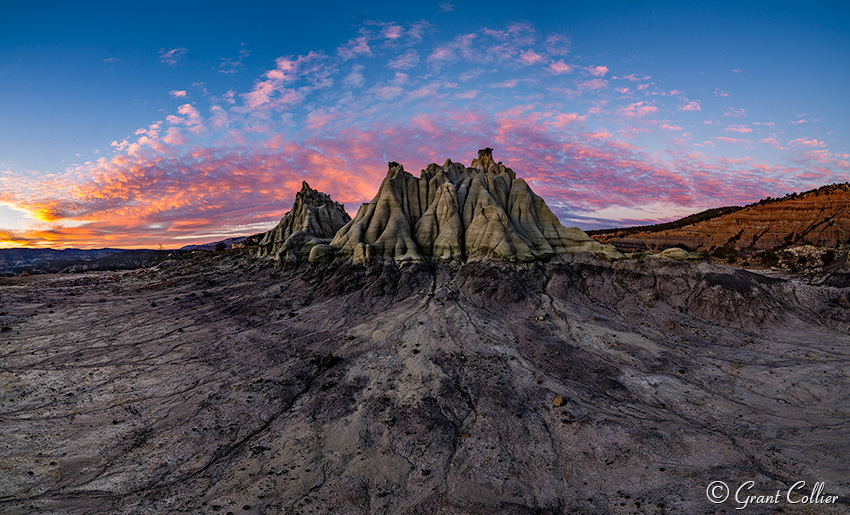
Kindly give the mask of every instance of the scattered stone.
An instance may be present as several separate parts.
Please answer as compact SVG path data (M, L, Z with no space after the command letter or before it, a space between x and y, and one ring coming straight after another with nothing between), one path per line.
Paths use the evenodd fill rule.
M561 395L557 395L553 400L553 405L556 407L562 407L565 403L565 401Z

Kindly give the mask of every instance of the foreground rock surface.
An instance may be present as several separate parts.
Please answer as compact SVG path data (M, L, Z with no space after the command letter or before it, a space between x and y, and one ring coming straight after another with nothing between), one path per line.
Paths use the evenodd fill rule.
M609 259L618 259L623 257L613 246L600 244L579 229L563 227L541 197L537 196L523 179L517 178L513 170L492 159L492 148L480 150L469 168L448 159L442 166L431 164L416 178L397 163L390 162L387 174L373 200L361 206L354 219L338 232L328 248L315 258L325 259L328 253L352 257L354 262L367 263L375 259L401 262L419 262L431 258L442 261L471 261L489 258L520 262L584 251L595 252Z
M231 251L165 262L156 270L0 279L0 377L0 513L658 513L732 513L735 504L709 504L704 493L709 482L754 480L769 493L798 481L825 481L827 493L841 495L840 504L820 505L810 513L847 513L850 490L848 424L850 417L850 296L847 289L806 286L715 265L660 258L609 263L579 253L572 261L509 267L491 263L365 267L345 262L284 276L265 260L245 261L246 252ZM778 505L797 514L802 506Z

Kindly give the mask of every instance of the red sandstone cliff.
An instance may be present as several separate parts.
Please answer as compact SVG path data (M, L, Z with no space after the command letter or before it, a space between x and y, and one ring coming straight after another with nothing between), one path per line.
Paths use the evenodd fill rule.
M672 229L659 230L648 227L644 230L626 229L602 233L590 233L599 242L612 244L624 251L647 250L659 250L683 244L692 249L707 251L722 247L755 250L772 249L807 244L825 247L836 247L850 242L850 182L826 186L800 194L793 194L780 199L768 199L725 215Z

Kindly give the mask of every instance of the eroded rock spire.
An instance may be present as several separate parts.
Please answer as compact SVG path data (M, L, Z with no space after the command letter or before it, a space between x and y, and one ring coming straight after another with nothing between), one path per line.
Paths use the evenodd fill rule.
M469 168L448 159L442 166L431 163L417 179L396 162L388 162L388 172L373 200L362 205L354 218L338 231L329 244L320 244L312 247L310 261L319 261L338 256L350 256L354 261L365 262L375 259L389 259L402 262L419 261L430 258L447 261L460 261L495 258L511 261L528 261L560 254L589 251L614 259L623 257L613 246L600 244L579 229L563 227L542 198L531 190L527 183L502 163L493 161L492 149L486 148L479 151Z
M311 188L306 181L302 181L302 189L297 194L292 208L281 220L275 228L265 233L259 244L258 256L262 257L269 256L275 259L289 260L307 258L311 249L317 244L328 243L338 230L352 219L345 211L343 205L332 200L330 196Z

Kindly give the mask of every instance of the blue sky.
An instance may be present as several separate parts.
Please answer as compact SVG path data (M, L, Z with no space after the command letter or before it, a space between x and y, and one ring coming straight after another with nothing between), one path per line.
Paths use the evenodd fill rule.
M432 161L470 161L479 147L488 146L549 202L564 224L590 228L667 220L708 207L744 203L850 179L850 98L850 7L844 2L537 2L311 3L260 2L192 4L149 2L131 7L105 2L17 4L3 6L0 33L0 246L174 246L261 230L282 216L303 178L345 202L351 212L374 195L388 160L402 162L413 174Z

